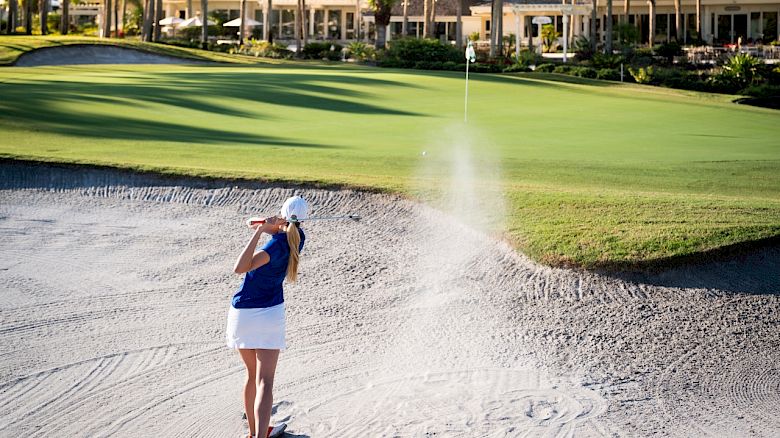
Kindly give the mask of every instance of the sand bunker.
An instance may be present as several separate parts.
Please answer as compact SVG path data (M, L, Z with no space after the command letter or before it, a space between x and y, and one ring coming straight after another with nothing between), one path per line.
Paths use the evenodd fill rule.
M151 53L118 46L78 44L61 46L40 48L21 55L14 65L19 66L39 66L62 65L93 64L187 64L198 63L196 61Z
M300 282L286 289L288 309L288 349L280 358L273 419L289 421L289 437L439 436L777 436L780 432L780 302L779 249L769 249L715 266L683 269L637 282L538 266L509 248L430 209L395 197L357 192L230 186L102 171L1 164L0 173L0 436L31 436L42 433L72 436L240 436L245 433L241 401L242 366L236 354L222 344L228 300L241 279L230 271L235 256L249 235L242 222L249 214L273 212L294 191L304 193L319 214L361 213L365 219L359 223L309 222Z

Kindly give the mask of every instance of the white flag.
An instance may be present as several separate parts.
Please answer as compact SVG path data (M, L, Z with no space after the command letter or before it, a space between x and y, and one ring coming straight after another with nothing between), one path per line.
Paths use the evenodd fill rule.
M469 62L473 63L476 61L476 57L474 49L472 43L472 41L468 41L467 47L465 53L465 57L468 63Z

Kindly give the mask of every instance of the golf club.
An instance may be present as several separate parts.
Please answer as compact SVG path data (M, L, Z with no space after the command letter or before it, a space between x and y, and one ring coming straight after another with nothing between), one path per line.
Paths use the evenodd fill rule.
M349 220L358 221L362 219L362 217L358 215L346 215L342 216L332 216L312 217L307 219L301 222L315 221L332 220ZM265 223L265 219L257 217L252 217L247 220L247 225L252 225Z

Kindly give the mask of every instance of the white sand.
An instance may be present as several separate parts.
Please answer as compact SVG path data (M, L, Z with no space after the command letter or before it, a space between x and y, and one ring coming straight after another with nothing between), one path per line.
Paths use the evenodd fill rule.
M320 214L360 213L366 218L360 223L309 222L300 282L286 288L289 350L281 355L275 391L275 420L288 421L290 437L447 436L780 436L780 250L772 247L732 261L677 270L629 282L612 277L540 267L507 247L426 207L385 195L301 189ZM0 164L0 436L171 436L238 437L245 432L241 401L242 367L236 353L223 346L225 311L241 277L231 273L232 262L249 235L242 221L252 213L273 213L293 189L244 189L91 170L70 170Z
M152 53L119 46L88 44L75 44L62 46L46 47L30 51L20 56L14 65L26 67L35 66L92 64L188 64L199 63L197 61Z

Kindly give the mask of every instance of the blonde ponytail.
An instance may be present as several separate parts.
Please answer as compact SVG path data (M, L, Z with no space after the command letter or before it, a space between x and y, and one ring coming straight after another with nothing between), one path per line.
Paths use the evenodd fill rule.
M287 241L289 246L289 256L286 277L289 282L297 282L297 272L299 259L300 237L297 222L289 222L286 228Z

